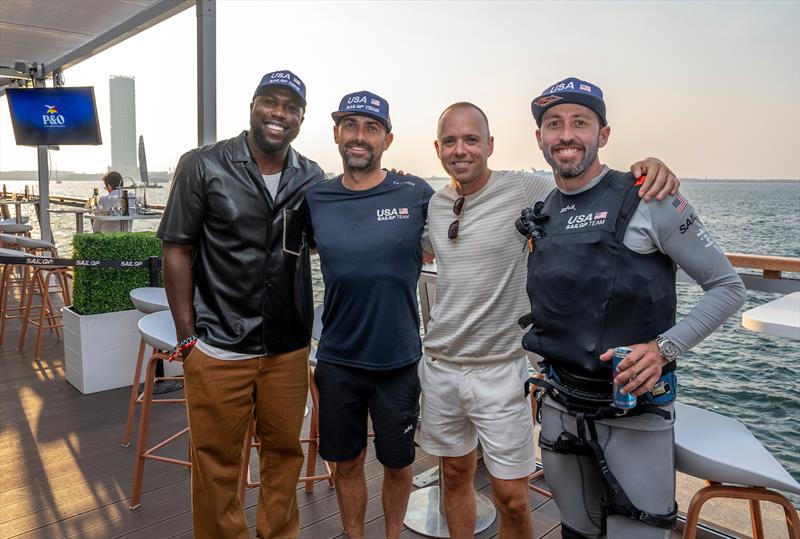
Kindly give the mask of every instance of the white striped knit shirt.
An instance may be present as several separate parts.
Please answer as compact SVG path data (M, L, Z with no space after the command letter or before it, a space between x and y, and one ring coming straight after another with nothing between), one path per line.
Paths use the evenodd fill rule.
M424 339L424 352L431 357L461 364L502 362L524 356L521 340L524 333L516 323L518 318L531 311L525 288L527 253L526 240L516 229L514 224L522 209L544 199L556 185L550 176L513 171L493 171L487 185L476 193L466 196L457 238L451 241L447 235L449 226L456 218L452 208L459 195L451 184L446 186L433 195L428 207L428 228L423 240L424 249L435 254L438 272L435 298L427 333Z

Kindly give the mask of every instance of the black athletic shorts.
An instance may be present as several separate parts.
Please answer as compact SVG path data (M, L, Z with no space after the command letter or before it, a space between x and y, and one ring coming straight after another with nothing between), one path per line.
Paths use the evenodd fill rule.
M417 372L417 362L402 368L385 371L374 371L345 367L329 363L319 362L314 375L320 398L319 406L320 454L326 461L339 462L353 460L366 447L368 434L367 413L371 417L377 458L380 463L389 468L401 468L411 464L415 456L414 435L419 415L419 398L421 390Z

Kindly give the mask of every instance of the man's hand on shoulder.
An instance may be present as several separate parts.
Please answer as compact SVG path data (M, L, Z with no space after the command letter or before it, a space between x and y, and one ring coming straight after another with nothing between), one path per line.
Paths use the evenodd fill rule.
M616 382L625 386L620 390L624 393L631 393L638 397L652 389L661 376L662 370L667 361L661 354L655 341L626 346L632 350L619 364L616 376ZM603 361L610 361L613 356L614 349L609 349L599 357Z
M636 179L644 178L638 194L646 203L654 197L658 200L661 200L669 194L674 195L677 193L680 186L680 182L666 165L658 159L650 157L642 161L639 161L631 165L631 171Z

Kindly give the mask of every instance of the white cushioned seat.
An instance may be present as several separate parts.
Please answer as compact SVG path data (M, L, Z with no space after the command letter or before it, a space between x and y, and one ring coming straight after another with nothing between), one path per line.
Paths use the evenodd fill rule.
M176 331L170 310L164 310L142 316L138 323L138 328L141 335L146 344L159 350L170 351L177 343Z
M160 287L142 287L131 290L130 294L130 298L137 310L146 314L152 313L165 310L169 310L169 306L165 289Z
M675 403L676 420L675 425L676 464L679 471L702 479L728 484L761 487L800 494L800 485L740 421L687 404Z

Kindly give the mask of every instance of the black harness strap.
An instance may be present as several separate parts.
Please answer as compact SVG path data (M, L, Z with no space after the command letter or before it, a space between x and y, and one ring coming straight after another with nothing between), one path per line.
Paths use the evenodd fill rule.
M635 506L609 468L602 448L598 441L595 420L616 417L618 413L618 409L607 405L598 407L593 411L588 411L585 396L580 397L577 408L570 400L570 393L552 381L529 378L525 384L526 395L532 383L541 388L536 402L541 402L542 393L546 392L555 400L564 406L570 414L576 417L577 436L565 431L560 434L556 441L545 439L540 432L539 444L544 449L564 454L575 454L589 457L598 467L601 473L604 487L606 509L608 513L615 513L644 523L654 527L669 529L674 527L676 521L678 507L676 502L671 512L664 514L655 514L644 511ZM654 413L668 420L672 418L670 413L656 406L641 404L632 410L628 411L627 416L638 415L644 413Z

